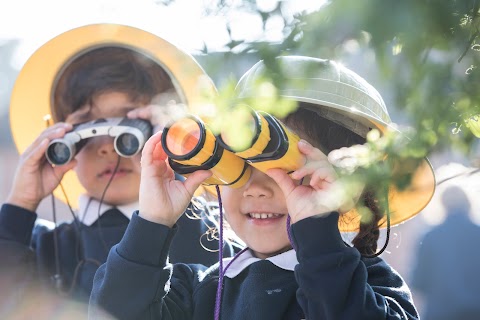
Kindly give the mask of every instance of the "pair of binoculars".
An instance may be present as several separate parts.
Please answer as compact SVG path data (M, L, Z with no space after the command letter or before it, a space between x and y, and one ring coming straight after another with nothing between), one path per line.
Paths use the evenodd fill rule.
M123 157L129 157L133 156L139 152L147 140L152 134L153 128L150 122L142 119L116 118L103 118L96 120L78 124L74 126L72 131L67 133L63 138L55 139L50 142L45 153L47 160L54 165L64 165L71 161L73 157L77 154L90 138L101 136L109 136L114 137L114 146L116 153Z
M304 158L298 149L297 143L301 139L277 119L266 112L251 110L247 126L248 132L246 146L239 150L237 144L230 139L239 133L227 130L221 131L219 135L214 135L201 119L193 115L182 118L165 127L161 139L162 146L169 158L169 164L176 173L186 176L197 170L208 170L212 171L212 176L203 183L207 185L227 185L231 187L241 187L249 180L252 166L264 172L271 168L279 168L291 172L299 168L304 162Z

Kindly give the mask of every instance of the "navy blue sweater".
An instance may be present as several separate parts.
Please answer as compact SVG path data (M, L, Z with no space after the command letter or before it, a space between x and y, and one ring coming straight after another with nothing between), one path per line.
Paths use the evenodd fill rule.
M408 287L399 275L380 258L362 258L357 250L345 245L338 230L338 214L334 213L325 218L308 218L292 225L293 239L299 263L294 272L281 269L267 260L256 261L232 279L225 277L221 308L221 319L257 319L261 320L298 319L349 319L414 319L418 318ZM175 229L149 222L135 214L121 243L112 248L106 263L97 271L90 301L89 317L93 319L101 318L101 312L106 311L119 319L213 319L218 278L218 264L209 268L196 264L167 264L166 259Z
M87 303L92 289L94 275L99 266L105 262L110 248L122 239L129 221L122 213L115 209L105 213L90 227L79 222L62 224L56 228L58 249L55 251L54 231L44 225L35 223L37 217L35 213L13 205L5 204L0 209L0 319L5 313L17 315L29 293L36 289L33 299L53 291L72 300ZM169 258L173 262L213 264L218 261L218 253L204 250L199 242L207 228L208 220L191 220L184 215L180 220L179 231L173 240ZM232 256L239 248L228 242L225 247L225 256Z

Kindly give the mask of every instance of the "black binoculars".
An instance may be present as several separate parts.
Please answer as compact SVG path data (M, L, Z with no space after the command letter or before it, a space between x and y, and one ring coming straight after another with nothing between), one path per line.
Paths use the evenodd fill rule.
M48 161L54 165L63 165L69 162L81 149L85 145L89 138L100 136L109 136L114 137L114 146L115 150L120 156L127 157L133 156L139 152L147 140L152 134L153 128L150 122L142 119L133 119L121 118L104 118L74 125L73 130L67 133L63 138L55 139L50 142L45 154Z
M221 131L219 135L214 135L201 119L193 115L182 118L169 125L164 129L162 137L162 146L169 158L169 164L176 173L186 176L197 170L210 170L214 174L203 183L209 185L227 185L233 187L241 187L247 182L251 174L251 167L254 167L265 173L269 168L280 168L290 172L299 168L304 162L304 158L298 149L297 143L301 139L277 119L266 112L251 110L247 127L248 133L244 138L248 140L241 150L231 137L237 136L239 132L233 132L227 128Z

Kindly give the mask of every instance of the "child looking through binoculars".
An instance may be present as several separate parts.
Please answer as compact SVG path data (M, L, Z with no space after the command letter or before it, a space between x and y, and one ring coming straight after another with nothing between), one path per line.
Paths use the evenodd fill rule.
M3 302L0 311L6 310L8 318L27 309L36 313L25 318L51 318L31 306L45 300L46 309L50 310L46 297L52 288L63 296L84 302L88 301L96 269L105 262L109 249L122 238L134 210L138 209L140 174L140 149L152 133L152 126L166 119L155 119L155 110L168 107L155 102L182 101L171 75L151 56L121 45L114 45L107 36L111 31L115 36L133 34L137 39L152 37L152 45L170 46L161 39L137 29L114 25L92 25L70 31L49 42L33 56L24 72L50 67L57 73L52 96L52 107L45 107L44 113L52 113L55 123L42 132L22 153L10 193L0 212L0 252ZM43 224L36 222L39 203L59 186L63 176L74 169L74 178L84 190L80 197L78 210L72 213L73 221L63 223L52 230ZM218 260L218 253L204 250L200 242L209 228L207 216L204 221L190 219L186 216L180 220L180 233L172 240L171 261L209 264ZM40 66L34 64L35 58L50 48L58 53L64 40L68 50L81 41L82 31L88 34L87 41L96 39L108 43L99 47L98 43L73 55L70 61L62 61L61 67L42 61ZM70 203L78 201L71 196L73 185L63 180L63 187ZM181 66L199 68L194 59L176 48L179 57L185 54L187 63ZM230 257L234 254L232 245L226 244L225 255ZM19 78L18 86L35 75ZM17 90L16 95L29 95L30 91L24 92ZM39 287L23 287L31 282ZM15 130L34 130L24 126ZM40 104L34 104L27 107L40 108Z
M376 254L379 226L385 226L385 220L396 224L414 215L428 203L433 191L433 185L409 195L411 206L402 208L402 191L398 191L389 201L394 210L386 217L372 191L375 186L358 188L356 193L344 192L332 162L340 153L345 156L351 146L365 143L366 134L371 129L384 131L390 122L387 110L378 92L359 76L348 69L332 61L307 57L285 56L276 58L287 80L278 88L279 96L298 102L298 109L279 121L301 139L290 148L297 148L300 157L294 172L274 166L262 168L244 159L250 166L247 179L231 179L215 166L201 170L190 170L196 157L190 157L201 138L201 129L183 142L184 150L168 142L168 131L153 135L143 148L139 211L135 213L124 237L110 253L106 263L96 273L90 304L90 317L97 318L99 310L106 310L118 319L352 319L419 319L409 290L401 276ZM220 205L231 228L248 246L232 259L223 259L211 267L187 264L170 264L167 260L171 239L177 230L176 223L190 202L197 187L206 181L216 181L219 185ZM244 75L237 86L239 101L254 97L256 93L255 83L267 70L260 61ZM371 218L362 224L354 207L358 201L370 210ZM351 247L345 243L339 231L359 231ZM427 163L421 173L426 180L433 181L433 172ZM188 175L185 181L174 180L173 167ZM174 125L169 128L182 136L180 129Z

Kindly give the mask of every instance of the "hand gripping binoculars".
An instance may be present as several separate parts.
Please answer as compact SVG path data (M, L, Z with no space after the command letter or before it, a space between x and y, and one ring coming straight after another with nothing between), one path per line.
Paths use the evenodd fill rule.
M114 147L118 155L125 157L132 157L140 151L147 140L152 134L153 129L150 122L142 119L133 119L121 118L104 118L74 125L72 131L67 133L63 138L55 139L50 142L45 153L47 160L54 165L63 165L68 163L81 149L85 145L89 138L100 136L109 136L114 137Z
M214 174L203 183L207 185L227 185L231 187L241 187L249 180L252 166L264 172L271 168L281 168L288 172L298 169L304 162L304 157L298 149L297 144L300 138L274 117L265 112L252 110L248 125L249 133L245 138L249 140L246 147L240 150L234 147L228 137L232 137L237 133L224 130L218 135L214 135L201 119L192 115L180 119L165 127L161 139L162 146L169 158L169 163L172 169L179 174L186 176L197 170L209 170Z

